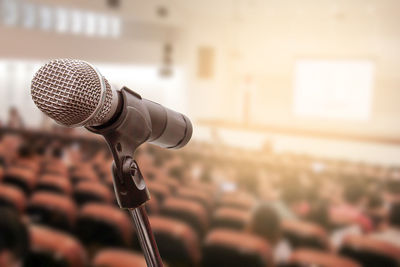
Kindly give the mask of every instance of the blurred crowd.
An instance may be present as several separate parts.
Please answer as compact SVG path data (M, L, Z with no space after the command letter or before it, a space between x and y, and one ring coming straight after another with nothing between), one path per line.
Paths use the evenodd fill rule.
M135 155L152 197L146 207L160 252L167 266L281 266L285 267L304 266L400 266L400 169L395 166L382 166L291 154L276 154L266 145L260 152L193 141L185 149L170 151L147 144L142 146ZM1 126L0 153L0 266L46 266L81 267L146 266L131 220L126 211L119 209L114 196L111 168L112 158L102 139L89 133L77 132L57 127L50 130L24 129L22 120L16 110L11 110L9 123Z

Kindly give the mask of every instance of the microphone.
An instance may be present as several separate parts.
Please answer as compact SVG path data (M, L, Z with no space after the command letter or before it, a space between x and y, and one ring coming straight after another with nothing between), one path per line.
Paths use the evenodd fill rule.
M125 87L118 91L113 89L107 80L96 67L85 61L69 59L57 59L49 62L39 69L32 80L31 87L31 95L34 102L39 109L59 124L69 127L75 127L84 126L88 129L95 132L118 123L122 118L124 108L131 108L140 113L138 117L144 121L143 127L149 127L150 131L145 141L167 148L180 148L187 144L192 134L192 125L189 119L184 115L169 109L159 104L143 98L138 94Z

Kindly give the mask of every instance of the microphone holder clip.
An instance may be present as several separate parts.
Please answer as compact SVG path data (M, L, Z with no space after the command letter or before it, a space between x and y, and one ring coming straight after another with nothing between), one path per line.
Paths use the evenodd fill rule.
M90 131L102 135L105 139L111 151L114 160L112 167L114 189L119 206L123 209L128 209L133 218L140 243L148 266L151 267L162 267L163 265L147 216L144 204L150 199L150 195L139 167L133 156L137 148L149 139L151 134L151 121L150 116L147 110L143 105L140 95L125 87L118 91L119 99L119 106L116 113L115 118L111 119L110 123L100 126L85 127Z

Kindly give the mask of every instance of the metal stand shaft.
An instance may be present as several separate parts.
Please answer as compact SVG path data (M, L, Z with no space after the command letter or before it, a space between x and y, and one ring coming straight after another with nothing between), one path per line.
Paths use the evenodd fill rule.
M147 267L163 267L163 263L159 253L158 248L156 242L154 238L144 205L142 205L137 208L131 209L128 210L133 218L135 226L139 241L147 263Z

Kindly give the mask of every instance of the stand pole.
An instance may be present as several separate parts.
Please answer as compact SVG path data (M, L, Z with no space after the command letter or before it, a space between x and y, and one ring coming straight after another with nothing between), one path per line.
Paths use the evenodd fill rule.
M146 260L148 267L163 267L162 259L161 259L156 242L154 238L144 205L142 205L137 208L132 209L128 209L132 217L133 217L134 223L140 244Z

